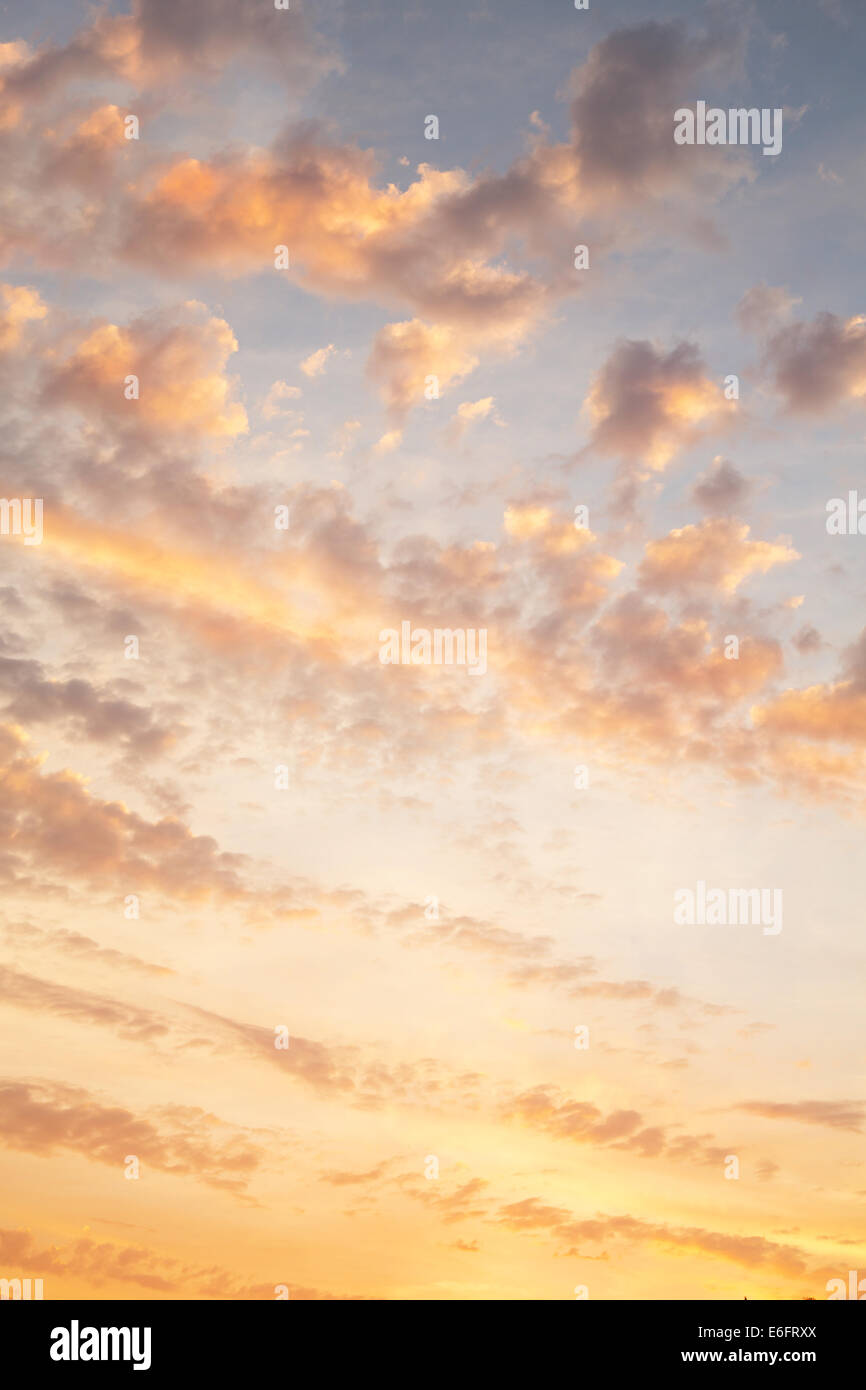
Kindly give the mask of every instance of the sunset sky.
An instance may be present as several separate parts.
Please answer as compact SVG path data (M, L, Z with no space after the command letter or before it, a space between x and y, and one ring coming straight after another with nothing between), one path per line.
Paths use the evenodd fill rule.
M43 1277L45 1299L293 1299L802 1299L866 1266L862 878L866 734L865 535L828 533L827 502L866 489L866 306L863 299L866 11L861 0L701 4L552 0L407 1L135 0L132 8L15 0L0 7L0 399L0 496L44 501L42 543L0 534L0 1277ZM783 111L783 147L676 145L674 111L697 103ZM783 928L675 922L674 894L697 888L782 891ZM381 663L381 633L414 627L487 632L487 667Z

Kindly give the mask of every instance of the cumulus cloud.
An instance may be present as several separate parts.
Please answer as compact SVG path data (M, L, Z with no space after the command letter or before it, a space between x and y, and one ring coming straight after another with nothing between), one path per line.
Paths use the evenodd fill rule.
M751 713L754 723L771 736L791 736L815 742L849 744L855 747L866 747L866 629L858 641L847 650L837 680L797 689L787 689L773 699L753 708ZM815 641L811 637L806 644L806 650L814 649Z
M262 412L263 418L269 421L281 417L287 416L294 419L297 414L291 407L287 407L284 402L300 398L301 390L281 380L272 383L268 391L262 406Z
M493 396L471 402L467 401L460 404L455 414L449 422L449 439L453 442L459 441L467 429L472 423L489 418L493 412L495 403ZM496 423L501 423L494 414L493 418Z
M30 287L5 284L0 286L4 306L0 309L0 352L6 352L18 345L21 339L27 323L44 319L49 311L36 290Z
M199 77L215 74L236 59L254 58L288 83L304 86L340 65L321 38L314 33L304 15L294 7L285 12L258 5L254 0L210 0L206 8L194 0L134 0L129 14L98 14L63 46L47 44L34 52L22 46L9 60L15 65L6 77L6 97L12 101L40 101L68 83L115 76L140 87L157 87L179 81L194 73Z
M820 741L866 743L866 691L852 682L818 684L801 689L785 691L773 700L752 709L753 721L767 731L797 736Z
M406 190L378 181L375 157L307 122L287 129L268 150L234 148L202 158L172 156L146 165L133 187L115 176L103 216L97 205L65 207L36 180L31 186L34 215L10 207L8 247L64 264L117 255L170 276L208 267L232 276L273 270L275 247L289 245L293 281L316 293L399 305L432 331L459 334L463 357L515 350L545 316L557 297L578 290L561 253L577 214L595 219L590 236L599 256L623 226L624 207L636 210L632 234L647 234L646 204L699 194L703 204L747 170L741 152L675 147L671 135L676 94L737 52L736 30L692 36L679 24L651 22L607 36L575 75L571 138L557 145L536 121L528 149L502 173L420 167ZM139 0L129 16L101 16L63 48L13 55L6 93L10 103L39 99L77 79L116 75L145 86L177 80L192 67L200 74L245 55L276 64L282 73L327 71L329 57L295 12L263 12L255 0L244 0L235 10L224 0L209 8L206 19L189 0L172 9L161 0ZM88 115L61 150L49 147L43 173L56 161L64 179L95 185L118 152L118 107L107 103Z
M696 442L704 429L719 428L730 415L734 406L725 400L720 387L709 379L697 346L683 341L667 352L648 341L623 341L617 344L595 377L584 406L591 426L590 448L599 454L618 456L624 460L645 465L650 471L662 471L680 451Z
M740 325L746 332L762 337L779 328L780 324L789 320L795 306L802 301L781 287L772 287L763 283L749 289L736 306L736 318Z
M416 319L407 322L390 324L378 332L373 342L367 366L368 374L381 391L391 417L398 422L404 420L410 409L428 399L435 399L435 395L424 394L445 391L451 385L462 381L477 365L479 359L466 349L457 333L443 325L431 325Z
M713 460L712 466L696 482L691 491L692 498L702 510L712 515L731 516L743 506L752 493L753 486L728 459L719 456Z
M521 573L524 566L529 566L546 598L544 613L537 611L531 630L531 644L538 658L543 650L553 657L560 639L566 641L576 614L589 614L608 598L614 581L624 568L624 563L601 548L595 535L587 528L576 528L572 519L557 512L540 500L532 498L509 503L504 514L504 528L510 544L503 554Z
M813 626L807 623L797 632L792 640L795 647L803 655L819 650L823 645L823 641L818 630Z
M674 111L692 99L696 83L715 69L729 67L739 57L742 39L733 28L692 36L682 23L651 21L609 34L591 50L588 60L574 75L575 94L572 106L575 154L579 163L581 184L591 197L602 194L616 201L655 196L676 186L715 185L716 197L723 186L747 175L741 150L727 150L722 160L708 161L706 148L677 146L673 140Z
M107 104L93 110L78 125L69 138L46 150L43 175L46 181L60 181L76 185L91 193L105 190L114 171L118 154L124 150L129 151L124 122L125 113L115 104Z
M226 363L239 345L225 320L208 316L204 306L190 301L176 316L157 314L133 320L126 328L108 322L92 328L66 357L49 365L44 388L44 400L74 406L86 415L108 415L137 429L178 431L213 437L234 437L248 429L245 407L232 398L232 384L225 374ZM126 398L127 377L137 377L139 398Z
M779 643L757 638L741 642L739 660L726 660L720 640L714 644L706 621L691 619L675 625L664 611L633 591L606 608L592 629L592 639L600 654L605 681L614 681L608 713L616 722L617 707L626 727L631 719L645 726L645 732L663 740L667 720L684 721L686 709L697 693L713 698L722 707L764 687L783 667ZM602 680L598 688L599 706L593 719L603 716L602 693L606 685Z
M328 456L339 459L343 457L352 447L356 443L357 433L361 427L361 422L355 418L343 422L336 434L333 443L333 447Z
M773 334L766 347L762 365L787 408L795 415L822 414L848 402L861 401L866 394L866 316L858 314L846 319L825 311L810 322L795 322Z
M601 249L622 217L623 201L637 205L672 194L718 196L723 183L744 175L743 152L680 148L674 145L671 132L676 95L711 67L734 57L739 40L718 34L690 37L681 25L651 23L610 35L597 46L575 77L572 140L557 146L537 132L532 147L503 174L469 175L462 169L440 170L420 164L417 179L405 190L375 184L375 161L369 152L338 144L310 124L284 133L270 150L177 160L136 192L128 210L124 253L137 262L179 269L207 265L232 275L272 268L275 245L290 246L293 277L313 291L350 298L375 297L407 306L417 318L461 332L464 352L506 350L523 340L546 311L554 294L575 293L575 278L564 275L560 241L578 209L602 219L594 244ZM547 261L547 279L502 262L503 252L522 242L529 254ZM207 37L216 44L222 31L218 21Z
M639 570L639 576L646 589L657 592L687 592L693 587L708 586L730 595L753 574L764 574L776 565L789 563L800 557L787 541L765 542L750 539L750 526L719 518L673 530L665 537L648 543Z
M300 369L307 377L312 378L321 375L324 371L329 358L337 351L332 343L324 347L316 350L300 363Z
M380 436L373 447L374 454L379 455L391 453L401 444L403 437L403 431L398 429L388 431Z
M458 230L448 238L441 223L452 200L471 182L463 171L438 171L422 164L417 181L404 192L391 185L381 190L374 183L375 164L371 153L330 142L317 129L307 126L287 133L271 151L219 157L208 162L188 158L169 167L130 209L127 255L148 264L169 259L178 268L209 264L233 275L274 267L274 246L289 245L293 270L285 272L313 290L349 298L377 299L409 305L418 314L455 327L484 328L493 337L537 316L544 290L530 275L488 263L486 256L501 248L503 232Z

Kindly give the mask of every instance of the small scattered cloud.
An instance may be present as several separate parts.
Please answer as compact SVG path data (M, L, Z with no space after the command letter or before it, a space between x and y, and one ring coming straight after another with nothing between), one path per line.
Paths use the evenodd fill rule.
M285 402L298 399L302 394L300 388L291 385L279 379L270 386L262 406L262 412L263 418L269 421L284 415L294 416L294 412L291 407L286 407Z
M322 374L330 358L337 351L333 343L316 350L300 363L300 369L308 378L313 378Z

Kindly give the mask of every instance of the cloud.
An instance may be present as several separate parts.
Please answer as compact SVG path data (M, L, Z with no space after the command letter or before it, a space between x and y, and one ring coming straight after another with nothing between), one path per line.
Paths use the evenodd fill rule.
M503 552L503 560L538 587L545 598L544 611L537 610L528 642L527 659L541 660L544 653L552 657L560 640L567 641L575 615L598 609L609 597L612 584L624 568L624 563L601 549L597 537L587 528L576 527L571 518L549 507L543 500L531 498L508 502L502 522L510 544Z
M368 375L379 388L392 419L401 423L412 407L462 381L478 365L478 359L463 344L459 335L444 325L431 325L415 319L407 322L389 324L378 332L372 344L367 366Z
M784 691L774 699L751 709L753 721L767 732L791 735L821 741L853 742L859 745L866 744L866 691L848 681L832 684L818 684L801 689Z
M720 518L673 530L665 537L648 543L639 570L640 581L648 590L658 592L687 592L695 586L713 588L725 594L733 594L739 586L753 574L765 574L773 567L801 558L784 539L773 543L749 539L750 529L748 525Z
M491 413L494 403L494 397L487 397L474 402L465 402L460 405L456 413L456 419L468 423L473 421L487 418Z
M804 1268L760 1223L706 1230L700 1204L718 1196L721 1146L704 1129L704 1085L721 1050L756 1074L752 1094L773 1097L772 1052L732 1033L744 1000L717 979L719 1005L694 998L683 971L622 961L631 892L609 838L620 822L653 840L696 820L692 801L735 830L813 777L829 795L866 786L864 727L860 656L852 652L818 694L784 690L783 651L800 621L777 596L791 542L733 520L750 489L712 435L737 422L772 456L779 440L756 420L766 393L753 393L743 415L723 399L712 353L631 282L648 265L691 283L708 262L675 253L682 237L719 246L705 220L738 181L770 172L759 151L677 148L671 138L675 104L715 90L737 63L743 16L713 11L709 35L653 22L578 47L570 134L559 143L535 113L516 156L496 145L494 168L401 168L291 109L298 87L324 70L292 13L265 11L261 0L134 0L88 16L74 41L6 54L0 140L12 166L1 194L6 250L64 270L50 318L25 269L0 307L0 340L15 351L2 446L6 480L46 496L46 539L38 551L0 543L0 600L11 625L0 643L0 709L15 727L0 731L0 876L21 922L2 933L13 957L0 982L29 1070L1 1091L17 1174L77 1172L80 1192L50 1237L0 1249L57 1270L64 1296L108 1285L182 1296L272 1298L267 1251L315 1289L292 1286L292 1297L321 1296L343 1207L376 1206L380 1246L411 1252L402 1275L365 1269L365 1287L478 1295L524 1267L508 1227L530 1235L542 1284L570 1246L616 1255L630 1287L732 1287L742 1271ZM575 380L596 372L586 411L596 462L577 478L558 427L574 398L548 381L553 433L489 434L515 372L491 374L487 360L523 351L548 321L578 349ZM490 629L490 678L468 683L452 670L381 667L376 634L406 616L418 624ZM567 1192L575 1157L620 1186L679 1172L693 1185L663 1213L569 1211ZM65 1238L62 1227L127 1215L116 1153L152 1152L148 1249ZM625 538L602 502L611 458L660 495L653 528ZM609 1020L590 1085L572 1087L574 1000ZM372 337L366 406L356 345L338 358L350 405L314 389L313 364L337 374L334 338L350 322ZM224 1201L256 1184L278 1199L233 1267L238 1227ZM112 1094L59 1085L80 1046L112 1056ZM509 1183L477 1272L445 1224L495 1220L494 1172ZM791 317L785 299L768 291L742 311L764 346ZM442 1157L443 1181L426 1183L419 1166L434 1131L461 1141ZM486 445L467 478L442 447L468 429ZM304 396L317 393L315 448L297 454L301 375ZM803 1136L834 1165L849 1136L833 1123ZM775 1196L796 1203L815 1175L803 1156ZM600 339L599 319L626 303L625 342ZM248 1127L292 1111L302 1142ZM660 474L693 447L695 465L665 497ZM339 954L349 982L325 993L310 988ZM539 359L511 394L533 400L546 369ZM464 1141L494 1157L484 1177L467 1171ZM400 1166L375 1139L397 1128L408 1141ZM118 637L140 631L143 663L123 663ZM142 923L123 927L122 896L142 892ZM574 275L574 240L591 244L593 274ZM571 791L574 760L592 768L590 798ZM141 113L142 142L121 142L124 110ZM426 891L449 894L437 922L423 917ZM289 763L290 791L273 796L274 761ZM574 502L591 502L595 530L574 527ZM351 864L340 845L342 823L360 834ZM141 400L123 400L123 376L140 372ZM753 1130L761 1119L732 1111L723 1126ZM291 531L274 531L274 505L290 505ZM728 627L741 634L739 662L722 651ZM289 1049L274 1049L273 1020L292 1029ZM581 954L589 940L608 942L609 962ZM420 1191L415 1235L400 1202ZM779 207L742 189L741 210ZM287 244L292 270L275 270L274 247ZM762 1180L774 1165L752 1155L749 1170Z
M698 692L723 703L739 700L751 690L759 689L782 668L781 649L776 641L753 639L741 642L739 660L727 660L720 646L713 646L706 622L691 619L675 625L663 611L632 591L607 608L594 626L592 636L600 654L605 678L616 683L612 691L608 684L609 698L625 700L633 693L637 699L632 711L637 715L643 699L646 714L662 715L665 707L655 702L664 691L672 701L690 703ZM598 692L601 699L605 686L602 681Z
M806 624L799 630L792 640L797 650L803 655L820 649L824 644L819 632L814 626Z
M459 405L456 412L449 422L449 437L452 442L457 442L473 422L486 419L491 415L495 402L492 396L473 402L464 402ZM499 423L498 419L494 415L494 420Z
M333 1047L318 1040L292 1035L287 1049L276 1049L274 1029L245 1023L205 1009L195 1008L190 1011L211 1025L241 1041L248 1053L264 1058L282 1071L298 1078L323 1095L350 1095L361 1090L358 1050L350 1047ZM386 1083L387 1073L383 1071L381 1080Z
M858 314L846 319L824 311L810 322L797 322L787 325L772 336L767 344L762 363L774 389L782 396L786 406L795 415L823 414L847 402L861 401L866 394L866 316Z
M156 757L165 752L175 740L175 731L157 721L153 711L109 691L101 692L90 681L80 678L64 680L49 677L39 662L0 656L0 690L8 698L2 712L6 718L19 724L57 723L70 725L79 735L101 742L117 741L126 749L142 756Z
M7 883L14 883L30 863L38 864L43 874L71 875L82 882L140 891L148 888L191 901L204 901L213 897L238 901L246 895L239 873L245 857L221 851L211 836L196 836L179 820L170 816L152 823L117 802L107 802L89 794L82 779L71 772L40 773L38 757L28 756L21 731L0 725L0 771L4 793L0 821L0 866Z
M62 47L47 44L34 52L22 47L8 56L13 68L6 78L7 98L14 101L44 101L51 93L72 82L117 76L140 88L158 87L187 79L192 72L198 78L215 75L233 61L253 58L291 86L304 87L340 65L295 6L284 12L257 4L255 0L209 0L206 10L195 0L134 0L130 14L99 14Z
M297 413L291 408L286 407L281 403L299 398L302 394L300 388L294 387L284 381L280 380L272 383L268 391L262 406L262 414L264 419L270 421L277 418L288 416L294 419ZM301 420L304 416L298 416Z
M149 1011L121 1001L36 977L7 967L0 966L0 984L4 1003L39 1011L46 1016L52 1014L90 1025L108 1026L114 1029L121 1038L146 1041L167 1035L167 1026Z
M518 541L540 538L547 544L552 535L557 537L555 545L574 551L580 548L581 538L576 529L555 512L545 501L524 500L508 503L503 518L506 534Z
M428 1184L415 1194L420 1200L433 1207L441 1214L443 1223L447 1225L486 1214L486 1208L480 1204L481 1196L488 1184L487 1180L475 1177L461 1184L452 1192L437 1191L433 1184Z
M772 287L763 283L749 289L738 303L735 313L740 327L745 331L760 337L764 337L790 319L794 308L802 301L781 287Z
M713 515L731 516L741 509L752 493L753 486L730 461L720 456L713 460L712 467L697 480L691 491L691 497L702 510Z
M389 1160L384 1160L369 1170L361 1172L348 1171L330 1171L322 1173L322 1181L334 1186L343 1186L366 1185L377 1181L383 1177L389 1166Z
M129 144L126 139L125 114L116 104L107 104L94 109L78 125L69 138L46 150L41 178L48 183L70 183L94 195L107 192L115 172L115 165L119 154L124 151L129 154Z
M411 306L412 312L463 332L484 332L493 343L521 336L543 307L544 289L531 275L488 263L486 257L500 250L505 235L499 230L462 228L455 198L471 184L463 170L439 171L421 164L418 179L405 191L375 187L373 154L330 141L316 128L307 124L285 134L268 153L229 154L206 161L188 158L171 165L129 205L125 254L139 263L164 265L168 259L177 270L209 265L231 275L273 269L275 246L289 246L292 270L286 273L312 291L348 299L371 299Z
M340 459L352 448L356 441L358 431L361 427L361 422L356 419L345 420L337 431L333 442L334 446L327 456Z
M135 320L126 328L108 322L92 329L68 357L49 366L44 389L44 401L75 406L86 415L111 416L134 429L178 431L213 437L234 437L248 429L245 407L231 399L232 386L224 373L226 362L239 345L225 320L207 316L203 305L191 302L171 321L164 315L157 314ZM126 379L130 374L138 378L139 399L128 399L125 394Z
M607 36L573 77L572 134L564 144L551 144L548 130L535 120L527 149L502 174L418 166L417 179L404 190L378 181L374 154L337 141L320 123L297 123L278 136L269 150L232 148L205 157L137 158L140 175L133 186L113 169L119 108L108 103L87 116L62 153L50 144L41 180L28 171L30 199L9 210L8 249L69 266L119 256L168 276L210 268L231 276L273 271L275 247L290 247L292 280L314 293L400 306L435 334L441 328L457 336L463 357L515 351L559 298L579 288L562 248L577 215L590 218L588 234L599 258L623 230L625 209L636 213L627 235L643 237L661 229L646 214L646 205L657 205L666 236L681 226L711 241L705 215L670 218L672 195L704 205L750 169L742 151L676 148L671 137L676 95L710 70L735 58L741 41L736 29L691 38L681 25L651 22ZM334 68L335 62L294 11L264 12L256 0L243 0L233 13L228 0L211 5L206 18L187 0L170 13L166 0L140 0L130 16L101 16L63 48L13 54L6 95L10 103L36 102L72 81L116 75L145 87L178 81L192 69L198 76L251 56L288 76L293 88ZM110 197L74 208L56 197L50 170L60 158L62 176L85 185L111 175Z
M740 55L742 36L734 27L692 37L682 23L650 21L611 33L597 44L574 77L575 94L571 109L575 155L579 165L581 186L591 199L601 197L614 203L651 198L673 189L688 190L705 183L718 197L725 185L747 176L748 167L740 150L726 150L722 159L709 162L705 148L676 146L673 139L674 111L692 98L695 87L715 69L732 67Z
M69 1239L52 1240L48 1246L40 1246L30 1230L0 1229L0 1263L4 1269L37 1269L56 1298L58 1286L79 1289L83 1280L91 1287L134 1284L152 1294L165 1294L179 1298L226 1300L274 1300L276 1287L285 1282L281 1267L261 1281L246 1281L235 1267L228 1268L212 1263L201 1265L165 1253L153 1245L133 1245L94 1239L87 1227L86 1234ZM364 1295L338 1295L292 1282L288 1287L292 1301L355 1299ZM117 1227L129 1223L107 1222Z
M725 1146L709 1143L709 1135L671 1135L667 1126L647 1125L639 1111L629 1109L614 1110L605 1115L594 1102L570 1100L551 1085L538 1085L507 1100L504 1106L506 1116L519 1118L533 1127L550 1133L557 1138L625 1150L646 1158L666 1157L672 1160L714 1164L724 1162Z
M752 709L751 713L754 723L772 737L789 738L793 736L813 741L847 743L860 747L866 745L866 628L858 640L847 650L839 674L841 678L831 682L783 691L774 699ZM814 638L807 642L807 649L814 649Z
M242 1130L226 1125L201 1108L166 1104L139 1115L124 1106L104 1104L98 1097L79 1087L47 1081L20 1081L0 1079L0 1130L5 1146L35 1154L50 1154L58 1149L74 1151L93 1161L111 1165L121 1172L127 1155L135 1155L144 1166L180 1176L194 1176L211 1186L241 1194L261 1164L267 1151Z
M498 708L489 733L498 740L507 729L542 738L582 726L588 739L654 756L665 739L677 736L684 755L739 770L751 743L754 776L776 776L792 750L746 726L714 727L744 696L762 688L781 669L779 645L745 635L739 662L726 661L707 623L672 624L662 609L631 611L630 635L647 664L614 653L626 610L611 604L594 621L624 563L603 551L592 532L577 530L548 496L524 496L508 503L504 540L446 547L417 535L396 543L387 558L370 528L352 518L348 496L338 489L302 490L292 508L292 546L254 549L273 504L259 485L222 487L191 471L179 489L169 449L155 464L118 483L113 515L125 518L110 529L54 504L43 550L55 562L79 567L90 583L116 590L117 601L128 602L130 594L215 647L240 649L257 665L274 660L280 644L290 639L305 656L299 699L309 707L312 672L326 662L339 674L334 689L311 697L320 712L351 691L368 699L369 716L353 726L364 730L364 755L376 757L376 733L396 726L407 740L419 735L421 680L406 678L413 700L375 696L357 665L371 629L380 630L396 602L410 601L437 623L444 607L471 627L507 614L500 640L502 678L507 681L510 709ZM638 577L645 592L682 592L688 577L724 596L780 562L787 547L753 540L731 522L715 519L649 543ZM62 718L62 696L82 729L111 714L135 719L134 707L109 710L114 690L70 688L40 672L39 701ZM455 717L437 697L423 716L425 745ZM588 624L587 642L575 649L569 630L575 614ZM695 711L684 694L698 691L710 700ZM328 522L308 526L304 518L330 510ZM146 507L150 538L143 540L138 519ZM399 443L398 426L384 435L382 447ZM543 687L548 715L540 722L537 701Z
M680 450L694 444L708 428L718 429L735 407L725 401L718 386L708 378L697 346L683 341L667 352L647 341L623 341L618 343L595 377L584 405L591 427L590 449L600 454L617 456L625 460L642 463L652 471L662 471Z
M86 1278L99 1288L107 1282L133 1283L151 1292L171 1292L184 1285L182 1266L175 1259L160 1259L153 1250L145 1247L119 1246L109 1242L98 1242L88 1235L62 1245L58 1241L40 1249L31 1231L0 1229L0 1253L5 1269L36 1268L45 1281L49 1276Z
M48 311L37 290L30 287L1 284L0 290L3 300L3 306L0 310L0 351L7 352L18 345L22 338L25 324L44 319Z
M312 378L322 374L329 358L336 350L332 343L324 347L316 350L300 363L300 369L307 377Z
M164 493L172 472L147 476L143 500L121 488L119 505L137 504L126 522L109 529L53 504L42 551L128 604L131 593L183 637L191 631L215 653L230 648L260 674L285 659L288 643L296 657L283 705L308 756L332 756L354 736L365 766L382 762L385 737L423 757L441 732L467 740L471 716L454 708L450 688L409 670L398 688L369 672L370 638L410 604L415 621L436 627L447 611L451 625L499 627L498 689L509 702L489 704L486 727L492 745L513 736L529 743L574 733L618 756L659 758L674 739L683 759L713 764L725 776L803 782L789 764L804 733L782 740L771 730L772 712L749 723L740 702L762 691L783 669L780 644L740 628L740 660L725 660L721 637L704 617L676 623L645 595L650 592L685 593L688 577L724 598L786 557L789 545L756 541L733 522L716 519L648 544L638 590L630 596L611 593L624 565L547 496L528 494L508 501L501 540L447 546L420 534L399 539L386 554L370 526L359 522L343 487L279 489L280 499L292 504L292 546L261 546L262 526L272 524L273 501L258 486L221 489L193 474L182 490ZM863 770L842 758L828 776L824 796L841 794L841 778L854 785ZM166 536L162 543L141 537L135 513L146 498L149 537ZM94 719L107 714L112 687L95 691ZM345 699L354 701L359 715L348 725L334 713ZM574 643L574 619L586 626L585 641ZM40 692L51 704L58 691Z
M391 453L401 444L403 437L403 431L398 429L388 431L379 438L373 448L374 454L379 455Z
M218 646L239 638L228 619L233 619L238 628L256 629L259 639L269 631L272 642L302 631L312 644L329 630L327 621L292 608L276 561L257 555L257 567L249 566L248 553L242 549L232 554L228 545L220 556L217 534L209 538L189 531L183 543L173 544L169 535L161 542L138 535L134 523L128 528L108 527L54 505L51 512L51 526L44 543L52 555L125 592L183 614ZM246 509L227 508L220 524L218 504L211 516L217 530L230 527L233 516L238 526L235 546L252 521ZM176 523L183 519L183 499L177 499ZM199 531L205 533L204 516L199 514ZM272 506L267 524L273 529Z
M66 928L44 929L27 922L15 922L2 925L0 929L11 946L29 950L34 949L66 956L86 965L104 966L154 977L171 977L175 972L167 967L153 964L129 953L102 946L92 938Z
M498 1221L509 1229L519 1231L546 1229L559 1240L596 1243L609 1240L651 1245L663 1250L677 1249L715 1258L722 1257L747 1268L770 1268L788 1276L802 1275L807 1267L806 1254L796 1247L769 1240L762 1236L747 1236L670 1223L649 1221L626 1214L612 1215L601 1213L587 1219L577 1219L565 1208L547 1205L532 1197L519 1202L504 1204L499 1208Z
M732 181L748 175L750 165L741 151L675 147L672 138L673 110L699 79L736 59L743 39L739 27L692 37L681 24L651 22L613 33L596 45L573 77L572 130L569 141L552 145L541 122L535 120L531 147L502 174L439 170L420 164L418 180L405 190L373 186L373 157L350 146L338 146L310 123L280 137L269 155L226 153L206 162L175 160L129 221L127 250L155 264L197 259L236 273L245 254L261 267L277 244L288 244L311 282L325 292L359 293L365 284L393 294L422 316L449 322L507 317L506 301L539 293L530 276L492 264L508 242L521 237L532 252L551 253L577 210L621 220L624 205L640 206L672 196L717 198ZM62 47L46 46L35 53L9 44L5 97L13 120L22 104L36 105L75 81L120 78L140 88L158 88L252 62L297 92L340 65L324 40L314 34L301 11L264 9L256 0L213 0L205 12L192 0L137 0L130 15L100 15Z
M181 1004L159 1009L140 1006L116 997L42 978L10 967L0 967L0 983L4 1003L45 1016L57 1016L88 1027L105 1027L126 1042L160 1045L159 1052L168 1049L175 1060L188 1048L203 1049L223 1058L230 1054L262 1062L310 1088L321 1099L346 1103L367 1110L438 1101L463 1108L478 1105L477 1084L482 1077L450 1070L427 1058L387 1064L373 1048L332 1044L292 1032L287 1048L276 1048L274 1028L247 1023L207 1009ZM110 953L98 953L103 961Z
M807 1100L796 1102L752 1101L740 1103L736 1108L767 1119L790 1120L797 1122L859 1133L866 1115L866 1107L861 1101L830 1101Z

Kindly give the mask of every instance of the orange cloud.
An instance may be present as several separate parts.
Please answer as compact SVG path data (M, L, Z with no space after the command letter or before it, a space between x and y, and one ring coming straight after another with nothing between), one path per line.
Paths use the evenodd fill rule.
M39 294L34 288L4 284L0 288L3 299L3 307L0 311L0 351L7 351L20 343L25 324L45 318L48 311Z
M134 320L127 329L110 323L92 329L65 360L52 364L45 387L45 399L74 405L87 414L109 414L145 428L183 431L214 437L233 437L248 430L245 407L231 399L231 384L223 372L228 359L237 349L237 342L225 320L207 316L203 306L190 301L186 306L180 322L169 323L158 316ZM127 377L138 378L138 399L125 396Z
M205 10L194 0L177 0L169 7L160 0L134 0L129 14L99 14L62 46L48 45L34 52L20 43L3 45L5 63L13 69L7 81L12 94L33 101L43 99L72 80L119 77L141 88L172 84L195 72L199 77L214 75L232 61L253 57L285 81L304 87L340 64L298 10L278 11L273 7L264 9L253 0L217 0Z
M717 589L731 595L750 576L767 572L776 565L788 563L801 557L785 540L772 543L749 539L750 526L725 519L713 519L671 531L667 536L647 544L644 559L639 568L640 578L647 588L658 592L685 591L696 585Z
M131 1154L158 1170L183 1176L194 1175L209 1185L241 1193L267 1153L260 1143L253 1143L244 1132L225 1125L198 1107L164 1105L141 1117L119 1105L106 1105L82 1088L49 1082L21 1082L0 1078L0 1113L4 1143L9 1147L43 1155L59 1149L74 1150L95 1161L116 1166L120 1172L126 1155Z
M113 172L114 160L118 152L127 147L125 120L126 113L114 104L106 104L95 109L79 123L70 138L57 142L55 149L47 151L44 169L44 177L48 183L59 182L72 183L94 192L106 184Z
M786 1120L860 1133L866 1116L866 1107L862 1101L834 1101L808 1100L792 1102L779 1102L766 1100L743 1102L736 1108L764 1118Z
M771 732L799 736L814 740L847 742L866 745L866 691L849 681L825 685L814 685L801 690L787 690L772 701L752 708L751 714L754 724Z
M221 851L212 837L193 835L187 826L172 816L151 823L120 803L102 800L89 794L83 779L71 772L40 773L40 759L27 754L24 737L13 727L0 725L0 764L4 769L4 813L0 834L7 880L12 883L32 860L40 863L45 871L105 886L150 888L191 901L205 901L213 897L237 901L246 895L239 874L245 857Z
M311 378L322 374L329 358L336 350L333 344L328 345L315 351L300 363L300 370L307 376Z
M465 378L478 365L478 359L463 344L459 334L444 325L430 325L415 319L408 322L391 324L379 331L373 342L367 368L369 376L378 384L392 419L402 420L411 408L427 399L434 399L442 391Z

